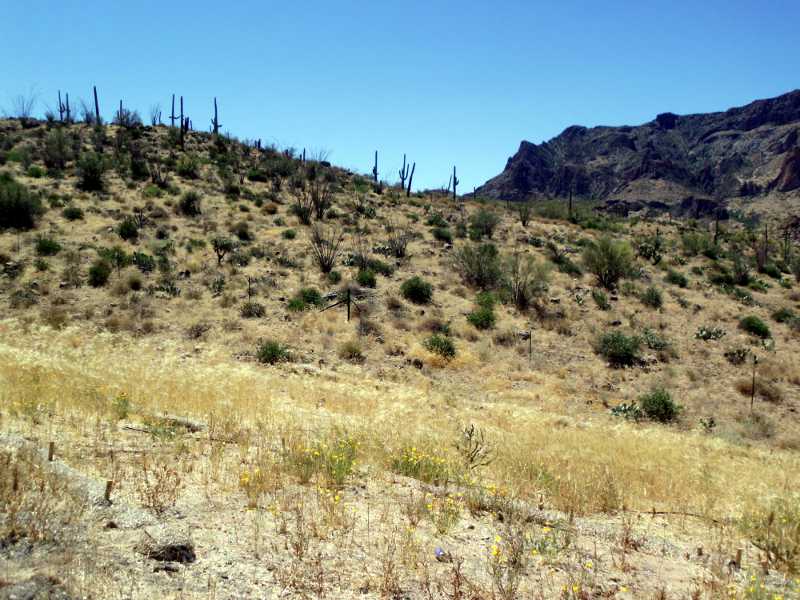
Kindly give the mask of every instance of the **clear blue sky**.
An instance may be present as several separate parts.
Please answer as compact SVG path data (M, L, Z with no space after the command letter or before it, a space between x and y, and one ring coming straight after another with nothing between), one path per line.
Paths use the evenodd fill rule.
M404 152L418 163L415 184L428 187L446 184L451 167L456 163L465 193L499 172L522 139L543 142L573 124L636 124L650 120L659 112L689 113L723 109L800 87L799 1L568 2L372 1L305 2L239 1L95 1L4 2L0 24L0 106L10 107L10 98L33 87L41 94L40 111L55 104L56 89L69 91L72 98L90 96L92 83L98 86L103 114L110 117L120 98L146 116L150 105L159 101L166 108L172 92L184 95L196 128L208 128L212 96L218 96L224 129L242 138L260 138L280 145L330 150L333 163L365 172L370 171L373 150L379 150L381 175L394 181Z

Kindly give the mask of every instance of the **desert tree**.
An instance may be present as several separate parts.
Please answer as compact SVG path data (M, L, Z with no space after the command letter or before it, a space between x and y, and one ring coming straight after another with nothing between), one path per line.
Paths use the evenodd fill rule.
M335 265L337 258L341 251L344 239L344 232L334 227L325 228L320 224L315 224L312 228L309 242L312 253L322 273L330 273Z
M161 125L162 121L162 112L160 104L156 103L150 107L150 122L153 127Z
M212 248L217 257L218 265L221 265L223 260L226 255L234 251L236 247L236 243L230 238L223 236L217 236L212 239Z
M407 248L412 236L410 230L404 226L399 226L390 221L386 225L388 236L386 242L386 246L389 252L394 258L401 259L407 257Z
M528 200L524 200L526 201L520 202L516 205L516 209L521 223L524 228L526 228L531 219L532 211L532 203Z
M542 261L538 261L531 256L518 251L505 259L504 270L505 287L509 297L519 310L526 310L532 306L535 306L548 290L550 269L548 265Z

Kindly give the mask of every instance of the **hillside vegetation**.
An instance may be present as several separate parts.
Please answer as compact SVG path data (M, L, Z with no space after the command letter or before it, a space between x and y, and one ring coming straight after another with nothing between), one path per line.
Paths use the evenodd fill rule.
M580 203L571 211L564 202L503 204L407 190L283 150L207 133L144 126L129 112L110 125L0 120L0 594L31 584L73 597L310 598L790 598L800 590L800 459L800 253L797 249L796 197L782 206L736 200L730 221L612 218Z

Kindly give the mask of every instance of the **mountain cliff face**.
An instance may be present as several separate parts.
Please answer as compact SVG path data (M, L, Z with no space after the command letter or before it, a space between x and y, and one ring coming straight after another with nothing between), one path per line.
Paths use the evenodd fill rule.
M778 97L759 101L723 112L681 116L670 113L659 114L653 121L637 126L593 127L572 126L553 139L538 145L523 140L515 156L509 157L504 171L476 190L479 195L504 200L521 200L534 196L567 196L571 189L578 198L675 203L685 201L688 197L726 198L743 195L753 195L772 189L784 192L800 189L800 89Z

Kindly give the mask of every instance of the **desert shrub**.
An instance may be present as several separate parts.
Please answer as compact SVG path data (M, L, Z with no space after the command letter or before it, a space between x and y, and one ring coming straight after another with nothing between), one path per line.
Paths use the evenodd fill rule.
M453 259L455 267L466 283L484 289L496 287L502 281L502 267L500 257L496 247L492 243L466 245L456 250Z
M504 288L511 300L519 310L526 310L546 294L549 288L549 270L548 265L529 256L515 253L504 262Z
M455 358L456 354L456 348L451 338L440 334L433 334L424 341L424 347L430 352L448 360Z
M387 263L377 259L371 258L367 260L365 267L370 270L374 272L383 276L388 277L392 275L394 271L393 267Z
M319 291L314 288L302 288L291 298L287 304L287 309L293 312L300 312L306 310L311 307L322 305L323 301L322 297Z
M773 263L765 263L759 270L760 272L765 274L774 279L781 279L782 275L781 271L778 266Z
M295 239L297 234L295 230L293 229L285 229L281 234L282 238L287 240L291 240Z
M139 232L136 220L133 217L127 216L120 224L117 229L117 233L123 240L130 241L134 241L138 239Z
M494 212L484 208L480 208L477 212L470 216L469 223L471 232L475 232L478 240L482 237L492 238L494 231L500 220L499 216Z
M656 351L663 351L670 348L670 344L668 340L652 329L647 328L642 332L641 341L650 349Z
M770 563L792 572L800 572L800 496L796 494L788 495L775 498L764 505L746 512L739 523L742 532L750 538L754 545L765 553Z
M772 337L768 326L759 317L752 315L744 317L740 321L739 326L743 331L764 339Z
M695 334L695 338L706 341L719 340L726 335L725 329L713 326L704 325L699 328L698 329Z
M266 313L264 306L256 302L248 301L242 305L240 313L243 318L263 318Z
M582 275L583 273L580 267L571 260L567 252L552 241L547 241L546 246L547 252L551 261L556 265L559 271L569 275L578 277Z
M30 229L35 227L37 218L44 210L38 197L33 195L26 187L13 180L9 175L0 174L0 230L9 228L20 229Z
M648 393L643 395L639 399L639 406L644 414L648 419L662 423L669 423L676 420L681 410L680 406L676 405L668 391L662 388L655 388Z
M87 152L82 154L78 162L77 168L78 180L77 186L84 191L102 191L104 187L104 181L103 177L106 170L106 165L102 155L94 152Z
M598 308L605 311L610 310L611 305L606 294L601 290L597 289L593 289L591 293L593 299Z
M526 228L531 218L533 211L533 207L532 202L528 201L524 201L516 204L515 208L520 220L521 225Z
M334 285L339 284L342 280L342 276L340 272L336 271L330 271L326 277L329 283Z
M33 178L42 178L45 174L45 170L37 165L31 165L26 172L27 176Z
M680 236L684 254L688 256L695 256L699 254L704 254L713 248L713 238L707 234L696 232L688 232Z
M637 255L655 265L661 261L663 254L663 240L660 235L656 234L639 240L636 245Z
M84 211L80 207L74 206L67 206L62 210L62 215L66 220L71 221L82 220L84 217Z
M645 305L657 309L663 307L663 299L662 292L656 286L650 286L644 290L640 297L640 301Z
M274 340L267 340L259 343L256 352L256 358L260 363L273 365L280 362L285 362L290 360L290 354L288 348L283 344Z
M740 347L736 347L725 351L724 355L727 361L733 365L740 365L744 364L748 357L750 353L749 349Z
M624 242L616 242L607 237L602 237L597 242L584 247L583 260L587 269L596 276L598 283L606 289L613 289L620 279L628 275L632 268L633 254L629 245Z
M53 256L59 253L63 247L56 241L42 236L38 238L37 237L35 249L38 256Z
M438 211L434 213L430 214L426 220L426 224L430 227L440 228L444 228L448 227L448 222L444 218Z
M432 285L418 276L414 276L404 282L401 286L401 293L405 299L416 304L428 304L432 299L433 289Z
M486 306L477 306L472 312L467 315L468 322L478 329L483 330L489 329L494 327L496 322L496 318L493 308Z
M185 154L180 157L176 165L176 171L179 176L189 179L197 179L199 173L200 161L195 155L189 154Z
M669 269L665 278L665 282L682 288L686 288L688 285L688 280L685 275L673 269Z
M179 200L179 209L182 214L189 217L194 217L201 214L201 196L195 191L191 190L184 193Z
M111 274L111 265L105 260L101 259L97 259L91 266L89 269L88 278L89 285L96 288L105 286Z
M772 313L772 317L776 322L781 323L785 323L794 321L798 318L795 312L791 308L782 307Z
M391 459L391 470L405 476L414 478L424 482L442 485L449 481L451 473L450 465L444 455L439 451L427 451L414 445L406 445Z
M738 254L734 256L733 262L732 283L736 285L747 286L752 282L752 279L747 262Z
M312 253L322 274L328 274L333 268L340 253L344 238L344 232L333 227L326 229L319 224L315 224L312 229L309 242Z
M132 263L143 273L150 273L156 268L156 260L151 256L144 253L134 252L131 259Z
M356 363L363 362L365 358L360 344L355 339L344 343L339 347L338 354L341 359Z
M453 235L449 228L443 227L437 227L432 230L432 234L435 240L447 243L452 243L453 239Z
M253 235L249 228L249 224L245 221L240 221L231 228L231 232L242 242L249 242L253 240Z
M376 278L375 272L369 269L363 269L358 272L356 279L357 283L362 287L375 288L377 283Z
M641 340L635 336L629 336L617 331L612 331L604 334L600 336L597 346L597 352L603 356L614 366L621 366L632 365L638 362Z
M57 172L61 171L65 168L68 161L72 159L73 155L73 149L62 128L57 128L49 133L45 139L42 154L42 158L44 163L47 168Z

